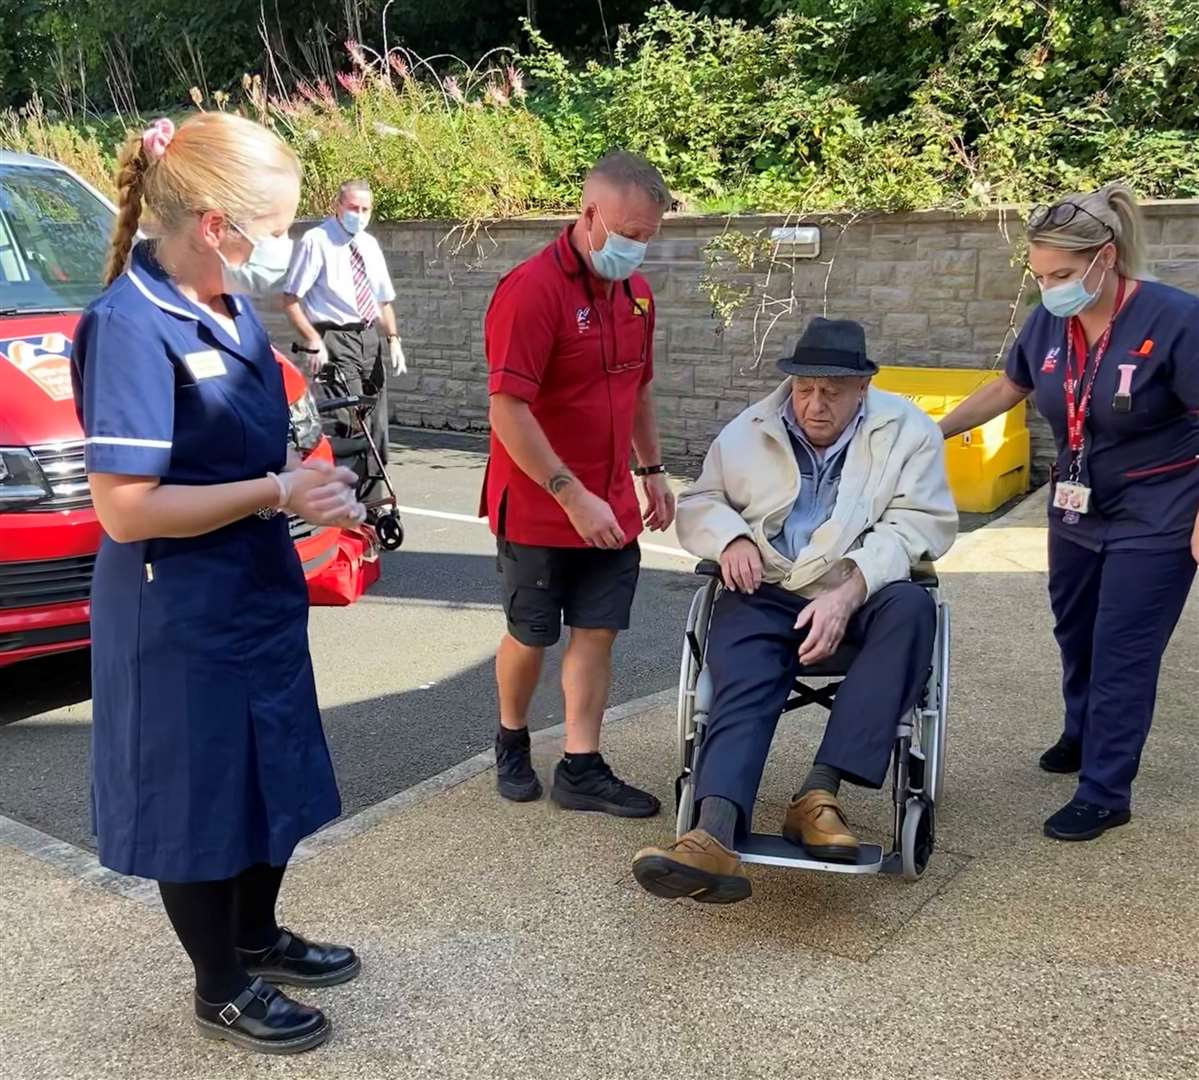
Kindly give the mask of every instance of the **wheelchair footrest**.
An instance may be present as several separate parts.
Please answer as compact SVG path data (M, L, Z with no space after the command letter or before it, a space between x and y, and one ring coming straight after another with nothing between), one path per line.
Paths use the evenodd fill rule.
M805 850L790 843L777 834L752 833L739 847L738 852L743 862L799 869L856 874L870 874L884 872L884 852L880 846L872 844L860 844L856 863L829 862L810 857Z

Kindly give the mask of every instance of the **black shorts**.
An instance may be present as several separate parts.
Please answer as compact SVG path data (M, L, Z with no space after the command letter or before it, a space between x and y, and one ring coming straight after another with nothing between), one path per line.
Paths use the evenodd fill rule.
M558 642L563 622L571 628L625 630L629 626L631 608L639 575L640 549L636 542L618 550L526 546L498 538L497 567L502 579L503 600L509 633L523 645L546 647Z

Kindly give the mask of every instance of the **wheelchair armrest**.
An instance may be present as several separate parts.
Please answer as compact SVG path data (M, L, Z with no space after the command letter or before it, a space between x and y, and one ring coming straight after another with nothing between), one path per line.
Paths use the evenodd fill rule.
M911 575L911 580L916 584L929 588L936 588L939 584L939 579L935 565L932 561L921 561L912 568Z
M711 560L703 560L698 563L694 569L694 573L698 575L720 579L722 575L721 567L718 562Z

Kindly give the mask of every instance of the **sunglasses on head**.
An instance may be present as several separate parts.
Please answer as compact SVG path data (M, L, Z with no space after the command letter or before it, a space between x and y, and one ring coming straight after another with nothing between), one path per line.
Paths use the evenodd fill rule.
M1028 227L1032 232L1048 227L1062 227L1069 224L1081 213L1087 216L1107 230L1110 240L1115 240L1115 231L1110 225L1082 206L1072 201L1067 200L1055 204L1039 206L1033 209L1028 218Z

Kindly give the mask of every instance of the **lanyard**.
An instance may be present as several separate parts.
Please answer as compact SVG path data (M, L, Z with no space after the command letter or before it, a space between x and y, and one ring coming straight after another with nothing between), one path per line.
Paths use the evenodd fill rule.
M1085 335L1081 323L1076 317L1068 320L1065 392L1068 444L1072 453L1071 480L1077 479L1085 437L1085 425L1095 381L1111 337L1115 320L1122 308L1125 296L1125 280L1120 277L1113 315L1095 348L1095 359L1090 378L1084 382L1088 359L1088 350ZM1077 368L1074 358L1077 353ZM1078 393L1082 387L1081 399Z

